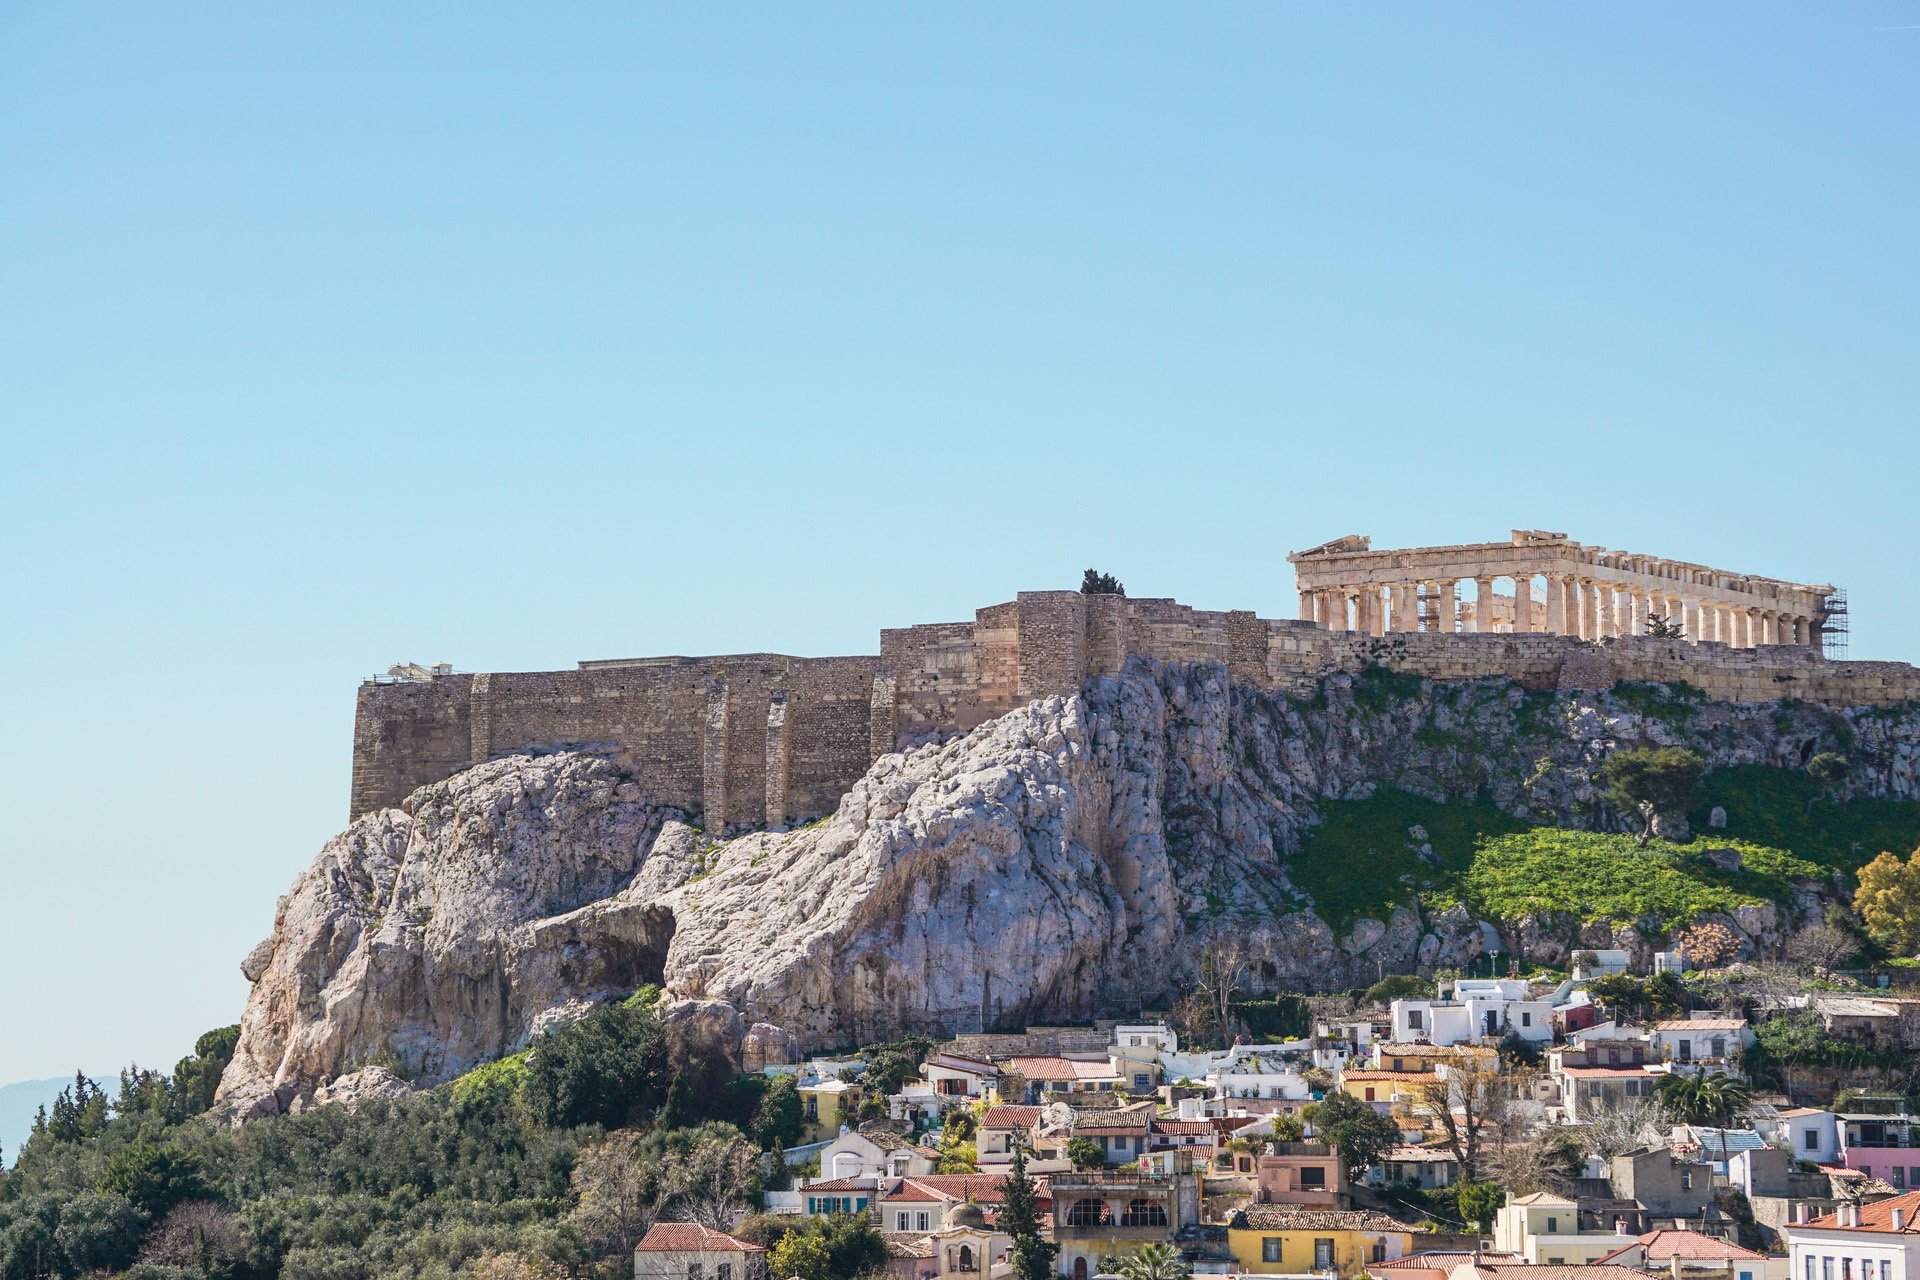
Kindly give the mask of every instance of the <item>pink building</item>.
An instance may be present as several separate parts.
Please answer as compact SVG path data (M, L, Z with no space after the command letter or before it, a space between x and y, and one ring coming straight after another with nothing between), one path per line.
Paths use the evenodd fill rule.
M1346 1175L1337 1150L1322 1143L1300 1142L1277 1144L1278 1154L1259 1156L1257 1163L1257 1202L1265 1204L1288 1204L1334 1208L1342 1207L1345 1202Z

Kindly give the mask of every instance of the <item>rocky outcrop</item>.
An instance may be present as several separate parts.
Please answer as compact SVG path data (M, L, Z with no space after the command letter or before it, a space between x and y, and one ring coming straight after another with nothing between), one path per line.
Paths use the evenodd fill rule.
M1652 945L1642 922L1595 926L1553 919L1500 923L1409 906L1336 935L1287 875L1321 804L1391 785L1442 800L1486 796L1513 813L1580 827L1611 821L1595 789L1598 764L1616 744L1684 743L1716 763L1796 763L1846 737L1866 784L1882 794L1914 795L1920 717L1787 706L1735 707L1641 694L1532 694L1505 680L1439 685L1401 676L1330 677L1310 701L1230 687L1221 667L1132 664L1122 678L1095 680L1077 697L1040 700L952 740L881 758L821 823L714 843L645 797L645 783L612 757L581 751L500 759L414 793L403 808L368 814L329 844L281 902L271 938L244 965L254 986L221 1099L240 1112L306 1104L317 1085L370 1064L397 1065L428 1083L520 1046L539 1028L648 981L665 985L671 1018L693 1020L759 1065L827 1044L1134 1011L1191 987L1200 955L1216 937L1241 943L1252 987L1364 985L1380 973L1463 965L1490 945L1560 961L1577 946ZM1806 900L1727 922L1757 938L1819 906L1817 887Z

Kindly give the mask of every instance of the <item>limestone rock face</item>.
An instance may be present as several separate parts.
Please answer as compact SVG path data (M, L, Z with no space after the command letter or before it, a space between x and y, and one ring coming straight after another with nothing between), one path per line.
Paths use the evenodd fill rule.
M1336 934L1287 874L1323 804L1393 786L1443 801L1485 795L1516 816L1585 827L1602 818L1598 765L1615 746L1676 742L1705 752L1711 764L1799 764L1840 713L1793 706L1674 705L1605 693L1532 694L1503 679L1452 685L1332 675L1309 701L1230 686L1222 666L1134 663L1119 677L1092 680L1078 697L1041 699L951 740L881 757L823 822L715 843L646 799L646 777L584 750L499 759L413 793L404 807L366 815L328 844L279 905L271 938L243 966L255 984L220 1098L241 1115L306 1103L323 1083L374 1063L398 1063L417 1085L446 1079L645 981L664 984L666 1016L729 1042L750 1067L831 1045L1136 1011L1192 989L1200 953L1217 938L1242 948L1249 990L1367 985L1382 973L1464 966L1491 946L1559 964L1581 946L1651 950L1658 931L1646 922L1539 917L1495 926L1462 909L1404 907ZM1920 717L1879 714L1854 726L1856 773L1884 795L1920 795ZM1727 920L1757 953L1823 906L1819 885L1791 901Z

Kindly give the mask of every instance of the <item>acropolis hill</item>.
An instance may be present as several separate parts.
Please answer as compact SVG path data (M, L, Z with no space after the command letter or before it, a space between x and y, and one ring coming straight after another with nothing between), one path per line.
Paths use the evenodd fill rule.
M1555 532L1514 531L1509 542L1379 551L1351 536L1291 555L1300 590L1298 620L1263 620L1250 611L1200 611L1171 600L1039 591L978 610L972 620L882 630L878 655L805 659L770 653L584 661L573 671L468 674L407 668L416 677L366 681L358 691L350 817L397 804L416 788L504 754L584 744L610 744L625 753L658 802L689 812L711 830L785 824L826 814L880 755L973 727L1041 697L1076 693L1089 678L1118 674L1129 660L1222 664L1235 684L1310 697L1323 677L1376 667L1447 681L1505 676L1533 689L1601 690L1622 682L1683 682L1722 702L1797 701L1842 708L1920 701L1920 670L1904 663L1832 661L1821 649L1838 607L1835 590L1583 545ZM1653 617L1681 626L1683 639L1647 635Z

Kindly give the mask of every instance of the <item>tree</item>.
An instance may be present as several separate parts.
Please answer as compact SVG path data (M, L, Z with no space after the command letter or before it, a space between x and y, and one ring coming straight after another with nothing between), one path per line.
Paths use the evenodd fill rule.
M1305 1135L1305 1127L1299 1116L1285 1111L1273 1115L1271 1121L1271 1138L1274 1143L1294 1143L1302 1141Z
M624 1129L581 1151L574 1165L571 1184L576 1203L571 1218L586 1236L609 1252L625 1257L659 1217L670 1196L657 1159L647 1151L642 1135Z
M1651 612L1647 619L1647 628L1646 635L1651 638L1684 639L1684 625L1679 619L1666 615Z
M797 1277L801 1280L834 1280L830 1254L825 1242L819 1234L809 1231L796 1231L783 1236L769 1251L770 1274L780 1277Z
M1601 767L1605 799L1623 814L1637 814L1643 825L1636 842L1643 848L1651 841L1656 817L1683 812L1695 798L1706 769L1704 758L1691 750L1670 748L1632 748L1613 752Z
M546 1125L569 1128L592 1123L615 1129L657 1110L665 1100L670 1065L667 1041L650 1005L625 1003L600 1009L577 1022L542 1035L535 1040L528 1059L524 1095L534 1117Z
M1430 998L1435 995L1435 984L1417 975L1403 974L1386 976L1366 990L1364 998L1370 1004L1387 1005L1398 999L1417 999Z
M1462 1220L1473 1224L1482 1233L1491 1232L1493 1219L1504 1200L1504 1192L1497 1183L1468 1181L1458 1186L1455 1201Z
M1084 573L1080 590L1084 594L1108 594L1124 596L1125 592L1123 584L1111 574L1099 572L1089 567Z
M1541 1192L1564 1194L1583 1168L1584 1158L1580 1136L1567 1126L1554 1124L1541 1126L1529 1141L1510 1144L1499 1151L1495 1159L1496 1181L1509 1193L1518 1196Z
M1657 1097L1663 1113L1681 1123L1719 1129L1722 1162L1726 1159L1726 1129L1749 1111L1751 1096L1750 1086L1743 1080L1729 1075L1701 1071L1690 1073L1672 1073L1662 1078L1657 1086Z
M804 1106L793 1075L783 1074L772 1079L760 1099L754 1123L754 1133L761 1146L766 1149L783 1148L796 1145L805 1134Z
M1499 1057L1454 1052L1436 1062L1431 1080L1423 1080L1414 1093L1428 1117L1438 1126L1443 1146L1458 1160L1464 1177L1478 1180L1488 1146L1504 1147L1513 1131L1525 1127L1526 1120L1514 1106L1531 1071L1522 1067L1509 1068Z
M1659 1115L1657 1106L1646 1101L1630 1100L1615 1106L1602 1108L1581 1131L1582 1151L1606 1159L1658 1142L1661 1137L1657 1123Z
M239 1026L235 1024L208 1031L197 1038L191 1055L180 1060L174 1068L172 1085L176 1105L183 1116L202 1114L212 1106L219 1082L231 1059L239 1037Z
M1066 1155L1074 1169L1080 1171L1096 1170L1103 1167L1105 1163L1104 1153L1100 1145L1087 1137L1074 1137L1069 1140L1066 1146Z
M123 1196L138 1210L149 1218L159 1218L176 1204L189 1199L203 1198L209 1193L202 1177L200 1163L190 1152L142 1138L108 1159L99 1187L100 1191Z
M1825 799L1832 803L1836 802L1850 770L1850 762L1846 756L1835 752L1821 752L1813 756L1807 763L1807 772L1819 785L1819 791L1808 800L1805 811L1809 816L1816 800Z
M1911 955L1920 950L1920 848L1904 860L1884 851L1860 870L1854 905L1869 934L1877 943L1903 955Z
M1009 1259L1013 1275L1018 1280L1053 1280L1053 1265L1058 1252L1058 1246L1042 1238L1034 1186L1026 1171L1025 1147L1016 1141L1008 1174L1002 1183L1002 1201L995 1225L1010 1237Z
M1185 1280L1192 1275L1193 1269L1170 1244L1158 1242L1146 1244L1119 1256L1115 1264L1115 1270L1122 1280Z
M1233 1040L1233 999L1240 986L1250 962L1244 941L1235 933L1223 933L1207 944L1201 955L1201 992L1206 1000L1207 1014L1223 1043L1230 1045Z
M1702 970L1716 967L1736 956L1744 943L1727 925L1706 920L1676 934L1674 941L1686 957L1688 968Z
M141 1252L141 1261L181 1268L215 1280L238 1270L247 1259L247 1240L232 1212L208 1200L188 1200L174 1206L148 1236Z
M1317 1137L1337 1148L1347 1168L1351 1181L1358 1182L1369 1168L1401 1141L1400 1129L1390 1118L1349 1094L1337 1090L1303 1110L1303 1116L1312 1126Z
M694 1143L667 1169L664 1180L678 1210L691 1220L715 1230L729 1230L741 1211L757 1200L759 1159L758 1149L736 1134L717 1134Z

